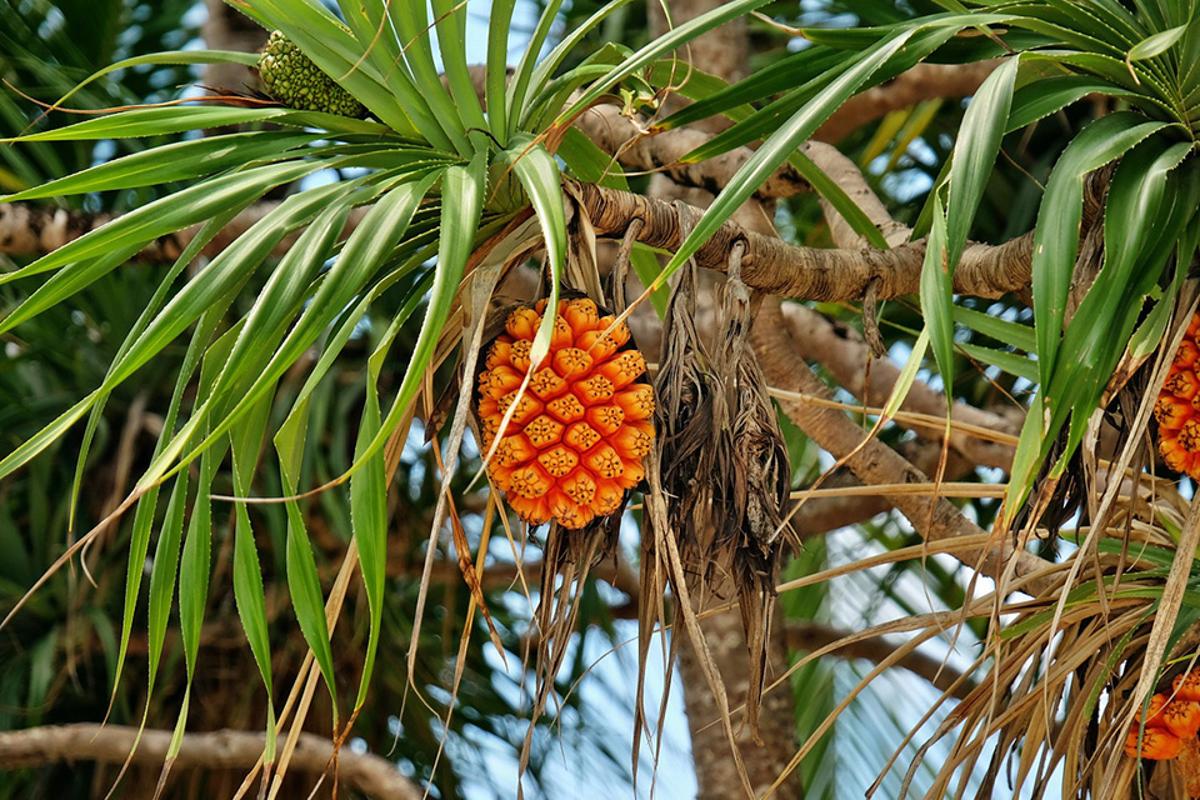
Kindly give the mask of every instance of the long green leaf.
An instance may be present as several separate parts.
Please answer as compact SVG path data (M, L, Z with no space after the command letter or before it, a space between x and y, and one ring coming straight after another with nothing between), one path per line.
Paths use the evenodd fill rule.
M75 86L53 105L61 106L78 92L98 79L117 71L134 67L150 65L181 65L229 63L252 67L257 64L258 54L236 51L198 49L198 50L163 51L131 57L117 61L98 70Z
M670 278L716 231L753 193L767 175L774 171L830 114L858 89L869 76L896 54L911 37L911 32L904 32L890 39L865 56L852 68L832 82L763 144L739 170L706 211L660 274L657 282L661 284Z
M480 152L468 166L454 166L446 169L442 186L442 209L437 268L424 321L408 362L396 396L375 437L357 457L343 477L349 477L384 446L388 438L398 426L415 398L440 337L473 247L478 228L486 189L487 167L486 154Z
M758 111L717 135L681 159L685 163L699 162L770 136L824 92L832 82L840 80L860 64L863 56L875 52L899 35L910 38L894 59L880 65L869 76L870 84L877 84L895 77L944 45L961 28L980 18L977 14L947 18L919 26L873 33L876 39L851 56L845 56L827 69L786 92ZM856 91L860 91L868 85L861 82ZM986 17L990 20L1002 20L1006 17Z
M542 9L537 23L509 84L506 99L508 109L509 125L508 132L510 136L515 133L517 121L521 119L525 105L535 64L541 55L541 50L557 17L558 12L562 5L562 0L548 0Z
M97 402L144 364L198 318L216 308L223 308L232 300L232 296L286 233L308 219L333 196L346 190L343 185L333 184L290 197L270 212L211 262L164 308L135 340L115 359L102 385L77 403L0 461L0 479L14 471L41 452L73 425Z
M377 653L382 619L387 560L387 485L384 452L380 452L366 460L363 468L352 477L350 494L353 534L358 545L362 577L369 608L369 634L363 669L354 708L359 709L365 700ZM378 393L378 378L384 359L373 355L368 366L365 404L355 444L355 460L359 459L370 442L377 434L382 421ZM390 343L401 328L394 319L375 352L386 354Z
M466 137L464 119L443 84L434 62L428 30L430 26L425 3L403 2L386 3L387 12L403 42L405 58L412 72L415 86L425 99L437 121L457 152L463 155L470 153L472 149Z
M119 682L126 656L142 581L160 488L156 487L146 493L137 503L130 537L120 643L113 681L114 691ZM155 455L161 452L175 426L185 392L209 342L221 321L221 313L210 313L201 318L193 334L181 364L169 405L163 419L163 428L155 447Z
M178 106L174 107L135 109L104 115L59 128L0 140L0 144L19 142L71 141L129 138L162 135L274 120L289 115L289 110L280 108L240 108L225 106Z
M953 266L950 260L945 209L939 192L933 198L933 214L919 284L921 308L925 319L925 327L942 377L948 409L953 402L952 392L954 345L953 306L952 298L953 284Z
M334 726L339 722L337 689L323 594L303 514L297 501L286 502L287 524L286 562L288 583L294 613L306 642L313 654L327 686L333 707ZM283 491L287 494L295 494L299 475L301 449L297 447L294 455L286 456L287 445L280 452L280 472ZM277 450L280 441L277 436Z
M182 474L175 480L159 535L151 567L148 604L148 641L147 664L148 695L152 695L161 658L175 589L187 497L188 475Z
M493 0L489 14L485 84L485 92L489 127L493 135L497 137L503 142L507 135L507 104L506 100L507 56L511 22L516 0Z
M1070 75L1041 79L1019 89L1014 94L1006 131L1017 130L1035 122L1094 93L1112 96L1130 96L1132 92L1113 83L1089 76Z
M753 71L742 80L708 97L686 106L658 123L657 128L667 130L683 126L719 114L727 114L732 110L758 100L793 90L840 66L847 66L852 59L850 55L818 45L814 45Z
M194 678L199 649L199 641L207 603L211 566L212 516L210 491L224 448L220 448L221 452L209 451L201 458L195 498L181 560L179 583L179 615L181 639L183 643L189 686Z
M466 51L466 27L467 5L459 0L432 0L432 7L434 11L438 43L442 58L443 71L455 106L463 121L464 128L487 129L487 124L468 67Z
M788 162L812 188L840 214L850 225L854 231L864 238L872 246L882 250L889 249L889 244L876 226L838 183L831 178L801 150L798 149L788 157Z
M374 0L339 0L339 4L358 41L365 50L365 58L374 65L384 84L394 93L418 132L429 142L446 149L452 149L452 144L435 118L423 94L417 90L404 58L404 53L385 8L387 4Z
M194 418L213 409L231 423L234 415L226 412L222 405L229 399L242 400L250 382L262 379L262 370L270 360L292 316L305 302L311 285L345 224L354 195L350 194L329 204L307 228L277 266L245 318L238 336L208 398L201 407L192 412Z
M1126 57L1127 61L1132 62L1148 59L1161 55L1169 50L1182 39L1188 28L1187 23L1153 34L1140 41L1129 50Z
M1061 334L1067 296L1075 264L1081 220L1084 176L1118 157L1149 135L1164 127L1164 123L1146 122L1140 116L1127 112L1117 112L1092 123L1075 138L1060 158L1051 175L1040 207L1034 235L1032 266L1032 282L1041 384L1048 385L1054 365Z
M358 328L365 314L382 293L399 281L413 274L420 265L436 253L436 249L431 247L421 251L379 282L352 308L345 313L340 324L326 342L320 358L309 373L293 401L292 410L282 424L281 429L300 425L298 417L306 413L308 400L329 371L350 337ZM393 325L402 325L414 312L432 284L432 270L422 278L414 278L407 286L406 301L393 319Z
M69 176L49 181L14 194L0 197L0 203L155 185L209 175L268 156L282 156L290 150L318 140L321 135L289 132L254 132L207 137L198 140L178 142L145 150L86 169Z
M260 195L270 188L292 181L321 167L320 163L301 162L265 166L225 176L216 177L145 205L75 239L20 269L0 275L0 284L71 265L62 271L60 280L69 282L74 272L87 270L85 260L110 254L112 250L143 246L158 237L170 234L220 213L229 207L244 202L245 198ZM58 302L81 286L64 293L41 289L11 312L0 325L0 333L37 313L29 309L43 309Z
M267 720L265 753L267 763L273 761L275 738L271 652L262 573L246 503L236 503L233 509L235 522L233 568L233 589L239 617L266 691ZM232 469L235 490L239 496L249 495L271 403L269 398L230 430Z
M1036 363L1027 357L994 348L968 343L960 343L955 345L973 359L988 365L996 367L1009 374L1023 378L1035 383L1038 377Z
M998 341L1008 343L1020 350L1031 353L1036 351L1036 339L1034 331L1030 326L961 306L955 306L953 310L955 322Z
M595 13L566 33L548 54L534 69L528 91L536 95L540 93L566 58L572 54L593 30L613 13L629 4L633 0L610 0L601 5Z
M934 198L933 225L924 260L920 284L921 305L935 358L945 386L947 403L952 404L954 356L953 285L955 267L967 244L971 226L992 172L1008 118L1020 57L1007 60L986 79L972 100L961 125L952 155L947 191L947 208L943 211L939 197Z
M108 389L124 380L221 298L244 283L289 232L306 223L337 196L347 191L346 185L332 184L315 188L288 198L261 219L201 270L168 304L114 367L112 374L104 383Z
M515 173L528 194L541 226L550 268L550 291L547 309L551 310L544 315L530 352L530 360L536 367L549 351L567 253L567 238L565 212L563 204L561 181L557 164L542 145L517 139L515 148L505 154Z
M351 235L337 260L303 313L262 371L262 375L222 420L216 421L206 438L193 446L174 469L185 464L227 431L230 421L239 417L277 380L316 339L323 328L339 313L375 272L383 260L405 234L417 206L432 183L442 173L432 173L420 181L404 183L388 192L378 200ZM182 432L176 443L148 468L144 480L157 481L191 441Z

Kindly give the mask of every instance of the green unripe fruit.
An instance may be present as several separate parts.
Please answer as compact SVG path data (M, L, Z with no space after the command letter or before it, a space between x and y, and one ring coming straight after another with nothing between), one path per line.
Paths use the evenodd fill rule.
M318 111L356 118L365 117L366 109L353 96L328 76L290 40L279 31L273 31L259 58L258 69L266 93L275 100L293 109Z

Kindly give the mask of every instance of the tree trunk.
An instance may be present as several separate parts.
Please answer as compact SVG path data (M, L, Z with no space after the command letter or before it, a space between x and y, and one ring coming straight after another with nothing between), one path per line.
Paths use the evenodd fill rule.
M251 19L220 0L206 0L208 16L202 28L202 35L208 48L246 52L254 52L261 48L267 39L267 32ZM214 89L223 90L244 91L257 86L257 79L250 69L240 64L214 63L205 67L203 80L204 84Z
M717 721L719 713L702 668L692 649L686 644L680 648L679 666L690 730L700 800L727 800L742 796L743 790L724 729ZM760 721L762 744L756 743L748 726L735 726L737 741L751 784L759 797L774 783L796 750L793 694L784 686L763 696ZM703 625L710 653L725 683L731 710L742 704L748 692L748 656L740 615L735 610L705 621ZM745 74L750 46L744 17L738 19L695 39L687 49L677 54L706 71L731 81ZM655 175L649 193L664 200L683 199L702 205L712 196L701 190L683 191L666 176ZM673 0L669 5L672 25L677 25L722 5L720 0ZM790 662L780 626L776 626L769 645L769 679L782 673ZM754 201L739 211L739 219L746 227L770 233L770 219ZM798 779L794 776L772 796L781 800L791 800L804 796ZM653 32L658 36L667 28L661 4L647 3ZM719 596L731 596L730 585L712 587Z
M692 737L692 752L697 776L699 800L732 800L743 795L742 787L723 727L717 722L719 715L717 704L707 686L703 670L692 648L685 643L679 650L679 670L684 690L685 704ZM738 726L735 712L735 734L747 773L757 796L762 796L784 769L796 750L794 698L788 685L763 695L760 713L760 733L762 744L756 743L748 725ZM745 701L748 687L748 656L740 615L735 611L721 614L702 623L710 653L724 681L731 709ZM770 644L770 681L783 672L789 662L782 626L778 620L773 628ZM771 797L781 800L796 800L804 795L798 776L794 773Z

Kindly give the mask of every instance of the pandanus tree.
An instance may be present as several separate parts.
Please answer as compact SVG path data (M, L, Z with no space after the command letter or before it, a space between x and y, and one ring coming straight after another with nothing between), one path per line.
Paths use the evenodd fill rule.
M624 2L607 3L548 47L562 3L547 3L514 70L506 64L514 1L491 5L484 64L467 63L464 2L229 0L271 35L264 53L187 50L132 56L80 85L139 64L237 63L259 68L265 94L213 86L184 102L120 110L9 140L21 144L126 140L237 126L238 130L152 146L6 196L6 204L170 184L179 186L0 276L20 292L0 322L0 333L20 332L151 248L172 262L97 386L0 458L0 479L19 474L77 426L83 465L108 398L179 341L187 342L153 455L107 518L77 536L32 593L116 520L132 517L114 682L145 603L152 683L171 613L178 613L185 682L168 768L186 730L210 585L216 515L232 515L231 593L262 684L267 734L261 770L277 794L295 741L275 738L284 713L302 717L319 678L329 690L333 740L342 744L367 706L388 605L388 493L416 419L440 470L410 639L419 641L436 553L452 545L470 601L499 654L506 650L482 591L488 538L534 536L544 552L537 596L533 715L551 703L582 601L574 589L615 546L623 518L640 528L639 659L644 672L653 633L669 624L700 664L746 796L788 787L838 715L882 670L951 627L975 625L986 645L927 712L937 719L896 789L928 793L1049 791L1056 783L1064 796L1200 793L1200 753L1189 686L1198 637L1193 568L1200 518L1175 478L1197 474L1195 285L1188 279L1200 238L1200 20L1194 0L953 2L884 9L848 2L865 24L848 28L789 27L764 0L726 2L639 47L581 48ZM763 780L745 770L736 729L756 729L762 698L782 683L767 663L775 597L850 571L937 555L953 556L973 574L955 609L909 616L815 647L790 670L884 632L912 634L819 723L778 774ZM850 159L813 137L856 100L921 68L954 65L982 73L924 203L905 223L893 218ZM921 541L860 562L779 582L779 563L799 539L803 506L822 497L819 477L790 505L789 443L807 440L902 513ZM882 344L880 302L911 297L907 360L876 406L846 404L806 365L798 338L821 318L800 302L860 302L867 339ZM980 210L1013 141L1084 106L1096 117L1050 154L1033 224L999 244L977 243ZM320 483L303 467L322 443L311 427L313 399L374 306L394 309L366 360L350 463ZM258 526L279 505L288 597L311 658L286 703L274 678ZM731 84L685 59L694 38L750 13L806 45ZM803 191L819 194L831 246L797 244L733 220L736 211ZM738 607L747 645L745 704L729 703L700 619L726 603ZM319 575L304 503L347 491L352 546L331 586ZM1019 434L970 420L952 391L968 362L1024 400ZM331 634L356 568L369 613L358 686L342 704ZM1007 472L990 521L952 505L954 461L965 457ZM717 194L706 209L632 192L625 170L653 169ZM893 422L923 429L941 447L921 470L885 438ZM927 359L945 391L940 415L911 411ZM496 289L524 264L536 264L536 286L517 298ZM464 525L463 484L489 487L479 522ZM662 336L657 353L635 339L637 316ZM407 657L408 680L418 692L416 646ZM639 703L634 742L652 730ZM931 765L921 757L948 742L947 757ZM412 342L400 337L418 311L422 321ZM399 363L397 383L382 388L380 374ZM213 484L224 463L232 479L227 492ZM986 314L990 298L1005 298L1006 314ZM597 243L620 242L609 264ZM875 418L865 430L845 409Z

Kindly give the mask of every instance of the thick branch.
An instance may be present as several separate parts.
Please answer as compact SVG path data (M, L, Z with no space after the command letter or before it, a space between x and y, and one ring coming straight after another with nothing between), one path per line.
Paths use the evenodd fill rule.
M700 188L715 194L725 187L736 172L754 153L749 147L740 147L700 163L684 164L680 162L686 155L709 141L710 134L691 128L682 128L656 133L645 132L614 105L597 105L582 114L574 124L605 152L615 154L620 164L629 170L654 171L663 174L682 186ZM809 191L809 185L800 175L785 164L769 176L756 191L756 196L762 199L788 197ZM807 152L807 144L801 149Z
M865 91L851 98L818 130L814 137L823 141L836 141L851 133L856 129L893 111L914 105L925 100L940 98L959 98L973 95L985 79L999 64L998 59L959 65L919 64L888 82Z
M833 322L814 310L795 304L785 304L781 310L796 348L796 355L806 360L820 362L836 381L866 405L881 406L886 403L901 371L890 359L872 357L867 346L857 331ZM1011 464L1013 450L1011 446L988 441L960 432L951 432L950 445L968 459L978 464L1007 469ZM954 403L951 415L953 421L1012 435L1019 433L1020 423L958 401ZM920 381L914 381L903 405L903 410L941 417L946 411L946 397ZM942 430L922 427L915 430L920 435L938 442L942 437Z
M861 495L821 497L806 500L800 504L791 521L792 528L800 539L813 538L843 527L859 524L892 509L891 503L882 495L865 492ZM896 449L898 453L923 473L929 474L936 470L942 448L936 443L923 440L912 440L901 443ZM946 480L959 480L974 471L974 463L950 452L946 470ZM843 468L832 475L822 484L823 488L837 488L863 485L850 470Z
M910 653L899 660L896 665L925 679L935 688L942 691L950 690L963 677L961 673L934 657L918 650ZM850 631L839 630L820 623L789 621L785 628L788 646L796 650L811 651L819 649L852 635ZM897 646L880 636L851 642L840 647L831 654L841 658L862 658L878 664L893 655ZM952 690L952 696L963 700L975 687L974 681L963 680Z
M821 447L838 459L846 458L846 464L865 484L928 483L928 477L893 450L875 438L864 443L865 432L839 410L782 398L779 403L789 418ZM756 352L768 383L792 392L831 399L832 393L804 362L793 355L796 345L786 328L777 304L768 300L763 305L752 332ZM921 495L887 495L889 502L904 515L926 541L936 541L959 536L982 536L984 532L944 498ZM1001 577L1008 561L1014 554L1010 546L997 542L983 552L958 556L967 564L994 578ZM1049 566L1046 562L1024 551L1015 553L1017 560L1015 575L1021 577Z
M736 223L726 222L696 254L698 265L723 271L728 250L736 240L748 243L743 278L748 285L765 292L799 298L826 301L862 298L868 284L875 280L879 300L916 293L925 249L924 241L903 244L890 250L809 248L790 245L776 238L749 232ZM585 184L579 190L599 236L620 236L635 217L647 221L637 239L652 246L673 251L681 242L685 214L697 220L702 211L686 204L670 203L627 192ZM19 204L0 205L0 253L46 253L111 219L104 215L91 215ZM1000 246L972 245L966 250L955 275L955 292L982 297L996 297L1029 286L1032 237L1028 234ZM270 210L272 204L262 203L237 216L206 249L206 253L218 252ZM155 240L139 257L152 262L173 261L194 233L192 229ZM284 239L276 250L284 253L294 240Z
M886 251L867 249L828 249L793 246L778 239L747 231L735 223L726 221L697 252L694 259L702 267L724 271L728 252L735 241L746 241L742 280L762 292L806 299L828 301L862 298L869 283L875 282L877 298L888 299L917 292L925 247L924 241L903 244ZM645 244L667 250L676 250L683 239L684 222L698 219L702 211L683 203L668 203L632 193L586 184L578 188L597 235L621 235L635 217L646 221L637 238ZM1027 235L998 246L973 244L967 248L955 273L955 292L982 297L997 297L1029 285L1032 237Z
M61 726L47 726L0 733L0 764L7 769L34 767L62 761L68 763L85 760L119 764L124 762L134 744L137 731L134 727L81 723ZM174 763L176 768L225 769L247 769L254 766L263 750L263 734L232 730L185 734L181 750ZM421 800L422 790L400 773L390 761L374 754L357 754L344 747L338 754L338 777L346 784L377 800ZM330 740L313 734L302 733L289 765L289 771L323 773L330 767L333 750ZM133 757L133 763L150 765L164 763L172 733L164 730L146 730Z

